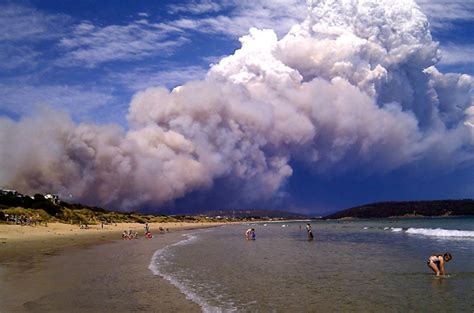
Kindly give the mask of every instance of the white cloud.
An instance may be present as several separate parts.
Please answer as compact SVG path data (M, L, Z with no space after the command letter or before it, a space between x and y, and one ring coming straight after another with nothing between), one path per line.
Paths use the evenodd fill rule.
M430 23L430 28L436 32L444 32L448 35L453 32L463 34L465 30L470 26L459 26L467 23L471 26L474 22L474 2L470 0L418 0L417 2L423 11L427 16ZM472 52L474 51L474 37L470 36L465 36L462 40L455 43L444 42L451 39L446 39L441 44L441 54L442 56L440 66L457 66L462 68L466 71L472 73L472 71L467 66L472 65L474 61ZM457 41L461 38L458 36Z
M0 3L0 42L0 68L4 70L20 69L24 72L36 67L40 61L42 54L37 45L54 42L65 32L66 32L71 21L69 17L59 14L49 14L25 5L21 5L11 2L9 3Z
M91 120L91 113L112 102L115 98L108 92L103 92L75 86L59 85L41 85L37 86L21 83L13 83L5 84L0 84L0 95L2 110L22 116L31 114L41 106L48 106L55 109L67 112L75 118L82 119Z
M208 56L203 58L203 61L207 62L207 64L211 65L216 64L222 59L227 56L225 55L221 55L217 56Z
M226 2L226 8L231 11L224 14L219 14L212 16L208 16L201 18L183 18L170 22L170 24L179 28L206 33L222 33L234 37L238 37L246 34L251 27L264 28L272 28L280 35L286 33L293 25L302 21L306 17L307 9L305 2L297 0L283 1L272 1L268 0L254 1L245 0L243 1L232 1Z
M2 30L0 33L0 41L16 41L27 40L34 41L57 38L63 31L64 27L69 21L68 17L61 15L53 15L45 13L30 7L13 4L4 3L0 5L0 29Z
M179 34L179 30L162 24L150 24L145 20L141 20L125 25L112 25L101 27L94 25L89 22L84 22L76 26L74 32L60 40L59 46L65 53L64 57L59 60L58 64L64 66L78 65L83 64L90 67L93 67L101 63L120 60L124 61L131 60L141 59L147 56L169 53L189 40Z
M418 0L417 2L430 21L431 27L435 29L444 29L453 27L453 22L458 21L474 21L474 2L470 0Z
M235 38L248 32L249 27L273 28L281 35L288 31L293 24L303 21L306 11L305 3L299 0L283 1L275 1L263 0L258 2L248 1L231 1L219 4L209 1L193 2L187 6L172 5L168 7L170 12L175 13L199 14L212 11L213 16L184 17L166 22L152 23L147 13L138 13L139 19L124 25L112 25L100 26L88 21L83 21L73 27L64 27L64 21L71 20L64 17L48 15L28 8L15 7L4 13L3 23L8 31L2 34L9 39L41 40L47 38L60 39L55 47L59 49L59 57L53 64L63 67L80 66L95 67L106 62L142 60L149 56L170 55L178 48L184 44L192 41L193 32L198 32L210 34L224 34ZM231 10L223 15L222 9ZM2 19L0 14L0 24Z
M29 70L36 67L39 61L39 57L41 54L27 46L11 45L6 44L0 47L0 69L8 70L17 69L27 69Z
M184 4L172 4L167 7L169 13L171 14L182 13L201 14L213 12L217 12L221 10L225 7L225 1L221 1L224 3L219 3L209 0L203 0L201 1L191 1Z
M474 44L466 45L449 44L442 46L441 50L442 56L440 64L445 65L461 65L474 64Z
M206 75L208 68L203 68L198 66L176 67L172 65L168 65L169 70L155 71L150 71L150 69L139 69L131 72L123 73L114 73L109 76L109 79L114 82L119 82L127 88L135 92L141 90L156 86L165 86L168 88L173 88L177 86L193 80L202 80Z

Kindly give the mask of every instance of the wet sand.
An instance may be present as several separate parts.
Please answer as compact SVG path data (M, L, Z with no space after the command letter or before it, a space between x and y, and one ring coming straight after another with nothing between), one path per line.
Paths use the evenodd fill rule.
M201 312L200 307L187 299L179 290L160 277L154 276L148 268L152 256L155 251L182 239L182 235L188 230L177 230L185 227L202 228L210 225L188 224L176 225L169 233L155 235L153 239L140 238L136 240L111 240L120 236L121 231L103 231L91 232L87 235L55 235L59 238L48 237L25 240L8 238L7 243L0 243L0 312L166 312Z

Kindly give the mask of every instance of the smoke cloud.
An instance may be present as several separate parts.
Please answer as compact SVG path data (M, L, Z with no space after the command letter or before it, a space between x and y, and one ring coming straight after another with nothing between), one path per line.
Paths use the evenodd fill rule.
M131 101L128 116L129 127L127 131L112 125L74 124L67 115L45 109L37 116L23 118L17 122L6 118L0 119L0 185L17 189L26 193L55 192L64 197L70 194L77 200L117 209L129 209L145 205L159 208L192 192L212 189L215 181L224 178L239 184L245 201L270 200L292 174L290 160L303 161L308 167L321 175L343 172L355 168L364 168L368 171L383 173L417 162L429 162L441 167L449 161L450 167L474 162L474 127L473 80L469 75L440 73L435 67L440 59L438 45L431 37L427 19L412 0L390 0L366 1L345 0L341 1L320 1L310 7L308 18L279 40L273 30L250 29L249 34L241 38L241 48L211 67L204 80L189 82L170 91L161 87L149 88L136 94Z

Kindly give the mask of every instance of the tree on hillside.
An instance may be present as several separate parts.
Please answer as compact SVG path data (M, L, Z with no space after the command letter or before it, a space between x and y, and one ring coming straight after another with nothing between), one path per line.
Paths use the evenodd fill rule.
M35 194L34 197L35 202L41 202L45 200L45 197L41 194Z

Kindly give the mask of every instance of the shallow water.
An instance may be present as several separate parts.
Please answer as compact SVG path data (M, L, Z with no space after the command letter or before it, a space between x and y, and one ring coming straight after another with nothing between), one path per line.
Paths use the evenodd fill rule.
M156 236L152 239L120 240L94 245L64 248L57 254L39 258L36 262L25 263L21 262L11 262L7 264L0 264L0 313L50 313L73 313L159 312L200 312L199 306L186 300L180 292L161 279L152 276L147 268L151 256L156 249L170 245L181 239L181 231Z
M474 312L474 306L474 218L438 218L425 219L338 221L312 221L314 241L307 241L303 222L275 223L252 225L257 231L257 241L245 241L243 233L250 225L235 225L197 232L184 237L182 242L156 252L150 266L153 273L163 276L175 285L193 301L199 304L204 311L315 312L430 312ZM454 259L446 265L448 277L436 278L426 265L426 258L434 253L441 253L447 251L452 252Z

